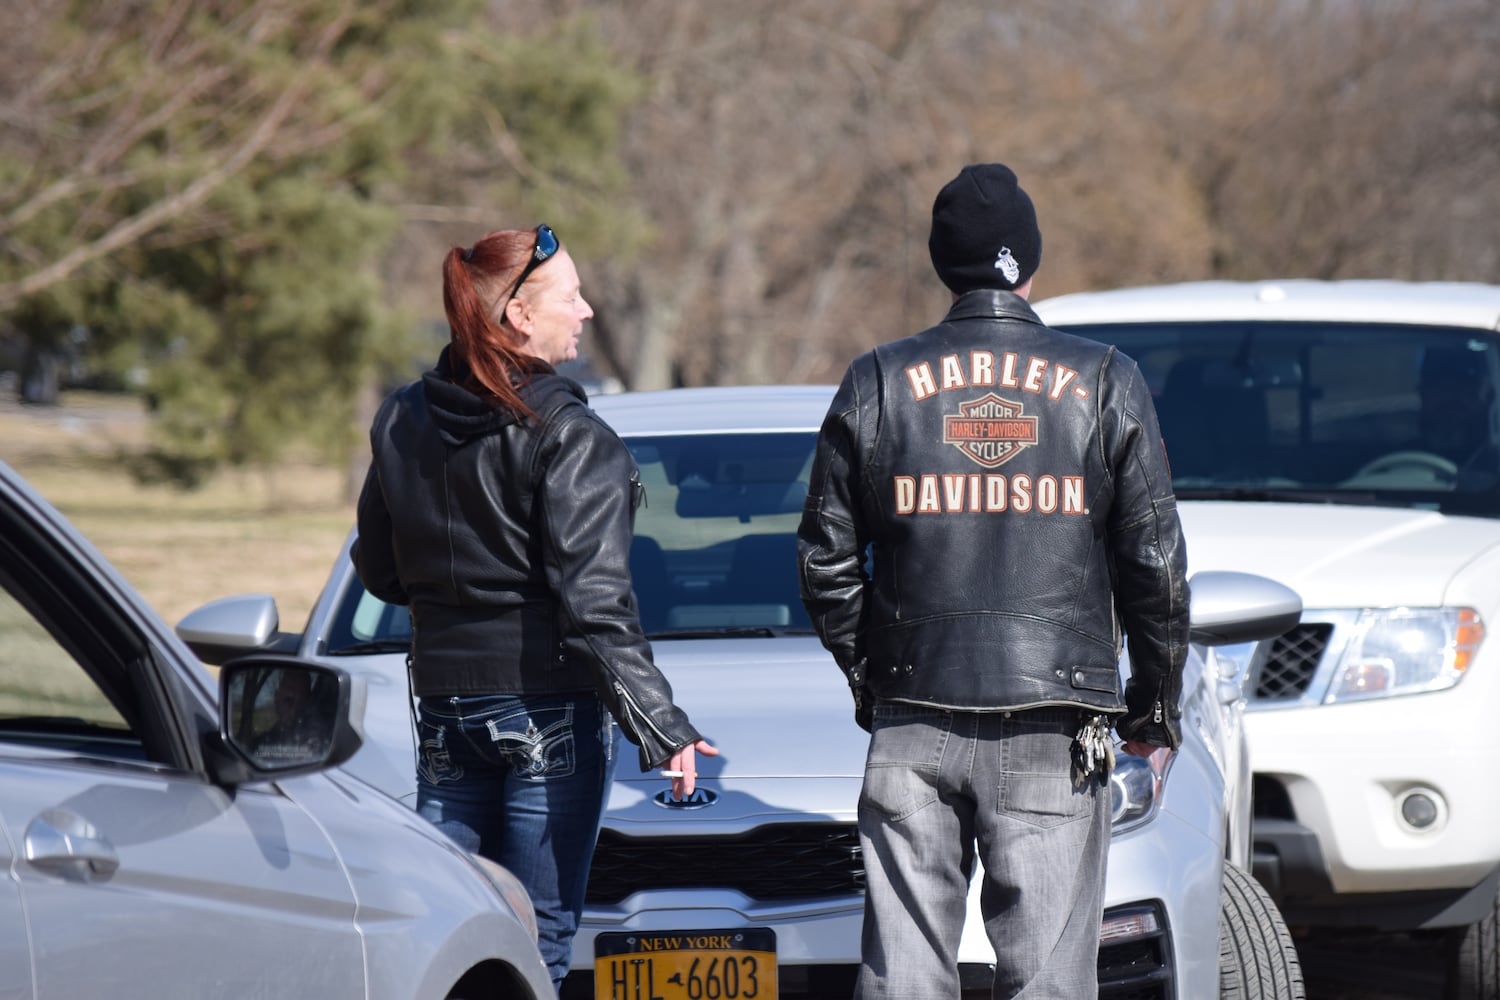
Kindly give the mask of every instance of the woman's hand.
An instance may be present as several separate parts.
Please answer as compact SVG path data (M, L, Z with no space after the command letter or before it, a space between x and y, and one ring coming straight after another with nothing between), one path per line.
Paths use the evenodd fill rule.
M700 753L706 756L718 756L721 751L704 740L700 739L677 750L669 760L666 768L662 771L662 775L671 779L672 798L678 802L693 794L696 786L696 755Z

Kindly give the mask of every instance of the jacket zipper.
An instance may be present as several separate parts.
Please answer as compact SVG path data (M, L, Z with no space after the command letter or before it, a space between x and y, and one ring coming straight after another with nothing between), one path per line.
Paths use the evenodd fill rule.
M648 716L644 714L625 688L621 681L614 679L612 685L623 706L631 718L634 729L639 733L643 728L654 734L663 746L671 747L672 743L670 739Z
M1153 722L1157 724L1161 724L1164 717L1164 712L1162 702L1158 700L1154 703Z

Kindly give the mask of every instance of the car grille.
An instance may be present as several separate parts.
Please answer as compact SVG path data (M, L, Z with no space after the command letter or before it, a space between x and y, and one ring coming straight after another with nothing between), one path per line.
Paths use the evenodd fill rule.
M643 889L732 888L755 900L777 900L861 894L866 883L857 830L853 824L776 824L739 835L654 838L631 838L606 829L601 832L590 872L586 901L596 904L613 904Z
M1298 625L1271 641L1257 675L1255 686L1255 699L1261 701L1295 700L1307 692L1330 637L1334 626L1324 623Z

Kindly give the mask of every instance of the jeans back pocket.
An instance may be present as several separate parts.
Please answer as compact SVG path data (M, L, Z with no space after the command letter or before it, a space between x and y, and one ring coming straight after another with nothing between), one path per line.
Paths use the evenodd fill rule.
M576 770L576 752L572 705L564 705L555 707L536 709L524 714L498 719L491 718L485 722L494 750L507 762L517 776L535 778L571 776Z

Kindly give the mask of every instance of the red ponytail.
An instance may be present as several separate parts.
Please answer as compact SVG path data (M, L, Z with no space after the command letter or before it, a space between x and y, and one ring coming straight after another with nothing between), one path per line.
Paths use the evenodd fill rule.
M524 418L532 415L517 391L529 375L541 369L542 361L520 351L491 315L500 298L521 273L530 257L536 233L529 230L504 230L487 234L470 248L451 248L443 262L443 303L449 326L454 363L469 372L465 386L494 405Z

